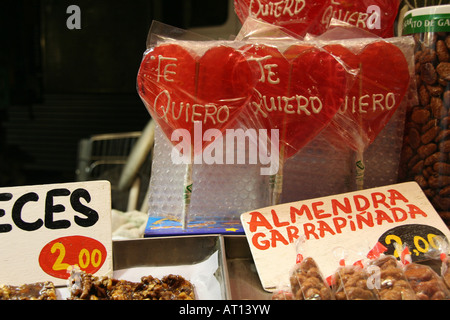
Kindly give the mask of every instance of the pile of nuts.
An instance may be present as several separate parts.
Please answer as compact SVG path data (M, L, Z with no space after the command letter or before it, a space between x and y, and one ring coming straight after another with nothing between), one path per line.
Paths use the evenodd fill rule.
M68 286L70 294L69 300L195 300L194 288L191 282L178 275L174 275L170 274L160 279L150 276L143 276L140 282L135 282L117 279L107 276L96 276L77 269L73 269L68 280Z
M419 105L413 106L408 111L406 117L405 138L402 153L399 179L403 181L414 180L419 184L430 201L446 223L450 225L450 165L449 161L450 143L450 33L438 32L436 33L422 33L414 35L415 43L415 68L417 91Z

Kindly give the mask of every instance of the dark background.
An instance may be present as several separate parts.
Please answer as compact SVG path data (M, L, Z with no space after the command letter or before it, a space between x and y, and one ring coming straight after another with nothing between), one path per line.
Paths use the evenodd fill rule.
M7 0L0 3L0 187L32 184L70 182L74 180L77 163L77 148L80 140L96 134L141 131L150 118L136 91L136 77L145 47L148 32L153 20L184 29L206 26L216 26L225 23L229 15L228 0L82 0L76 1L54 0ZM66 27L66 20L71 16L66 11L69 5L78 5L81 11L81 30L71 30Z

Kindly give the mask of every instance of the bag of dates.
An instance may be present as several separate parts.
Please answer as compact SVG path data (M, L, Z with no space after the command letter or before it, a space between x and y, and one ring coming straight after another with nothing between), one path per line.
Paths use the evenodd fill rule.
M419 184L430 201L445 222L450 226L450 165L449 161L450 145L450 116L449 112L450 104L450 5L442 5L416 9L406 12L403 23L403 35L413 37L415 41L415 72L418 100L418 104L413 106L407 111L404 140L400 162L399 175L399 181L410 181L414 180Z

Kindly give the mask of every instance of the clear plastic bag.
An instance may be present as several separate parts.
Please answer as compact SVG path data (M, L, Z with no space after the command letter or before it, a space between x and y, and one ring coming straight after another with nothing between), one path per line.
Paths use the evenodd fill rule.
M400 253L400 261L402 262L405 275L416 295L417 300L446 300L450 299L450 292L446 286L442 278L435 272L431 266L425 264L421 264L416 262L412 262L411 254L407 246L397 246L396 251Z
M289 285L281 285L272 293L271 300L294 300L294 297L291 290Z
M366 270L364 262L365 259L363 251L354 252L342 247L337 247L333 249L334 260L335 258L339 265L335 272L329 277L329 281L336 300L378 300L377 292L371 280L371 274ZM349 261L355 261L350 265L348 265Z
M378 300L378 296L375 287L371 288L369 284L369 275L365 269L359 265L351 265L338 268L332 277L332 287L336 300Z
M312 257L307 257L295 265L290 274L290 285L293 296L295 300L333 300L334 298L331 290L324 278L318 266Z
M411 263L404 266L404 271L407 278L412 288L415 292L418 300L446 300L450 299L450 293L444 282L440 276L429 266L416 263Z
M380 278L376 280L376 289L380 300L416 300L416 296L404 273L401 265L395 257L391 255L382 255L368 263L368 268L373 267L379 268L377 275Z

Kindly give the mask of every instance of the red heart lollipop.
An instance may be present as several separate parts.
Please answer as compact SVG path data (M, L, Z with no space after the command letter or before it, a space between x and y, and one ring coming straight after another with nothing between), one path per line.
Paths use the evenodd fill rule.
M345 22L349 24L368 31L381 37L385 38L394 36L394 23L397 16L400 0L361 0L357 1L353 0L332 0L318 21L320 21L312 33L320 34L326 31L330 23L332 18Z
M243 55L232 48L225 46L212 47L205 52L202 57L197 57L191 52L176 44L164 44L147 51L144 57L137 77L138 92L153 118L157 121L166 136L170 139L176 129L185 129L190 134L191 144L194 136L194 123L201 124L202 134L209 129L217 129L222 131L233 122L248 102L253 91L254 78L248 63ZM202 140L202 149L208 144ZM198 152L202 150L194 150Z
M256 19L261 20L286 29L297 35L304 36L312 26L314 26L322 15L330 0L301 1L295 0L290 1L270 0L234 0L235 11L242 24L249 16Z
M334 142L337 146L348 145L355 150L360 150L371 144L395 112L402 100L409 86L410 77L408 64L402 51L390 42L378 41L367 45L360 53L356 54L341 45L329 45L324 48L339 57L351 68L358 68L359 72L352 87L349 92L340 111L326 131L332 141L338 137L343 137L345 141L339 140Z
M286 52L289 60L274 47L259 45L247 47L246 54L251 65L260 74L260 81L256 84L257 97L251 101L251 108L255 120L262 127L269 129L279 129L280 149L284 151L282 155L287 159L296 153L320 132L331 120L343 102L346 91L345 71L341 64L329 53L319 49L306 46L292 46Z

